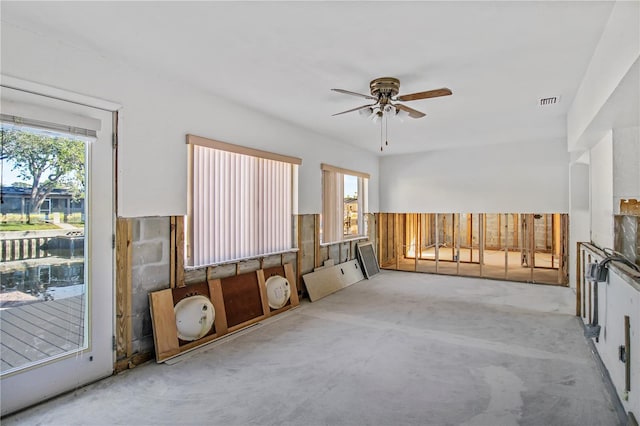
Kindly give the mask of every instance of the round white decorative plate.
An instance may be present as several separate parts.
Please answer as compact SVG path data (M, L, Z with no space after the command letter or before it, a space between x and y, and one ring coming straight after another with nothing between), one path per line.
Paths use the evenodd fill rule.
M266 280L265 286L266 284L268 303L269 307L273 309L279 309L285 306L289 299L291 294L290 284L283 276L274 275Z
M179 338L185 341L192 341L197 340L205 336L211 329L213 325L215 317L215 310L213 305L207 297L200 295L196 295L182 299L175 305L174 310L176 319L177 333Z

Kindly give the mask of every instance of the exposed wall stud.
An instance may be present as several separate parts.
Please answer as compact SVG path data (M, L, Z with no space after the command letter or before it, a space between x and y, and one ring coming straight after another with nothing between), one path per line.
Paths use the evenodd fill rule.
M176 282L176 241L175 243L176 235L176 220L175 216L171 216L170 219L170 281L170 288L175 288Z
M184 223L184 216L175 216L176 232L175 236L176 246L176 256L175 260L176 280L176 287L185 287L184 272L184 234L185 230Z
M132 307L132 219L122 218L117 218L116 225L116 358L119 360L125 358L129 358L132 354L132 319L131 317Z

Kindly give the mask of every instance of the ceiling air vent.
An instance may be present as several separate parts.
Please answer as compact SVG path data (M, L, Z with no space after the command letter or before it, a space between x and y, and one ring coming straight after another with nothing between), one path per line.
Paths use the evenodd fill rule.
M560 100L560 96L553 96L555 97L540 98L538 104L540 106L547 106L557 104Z

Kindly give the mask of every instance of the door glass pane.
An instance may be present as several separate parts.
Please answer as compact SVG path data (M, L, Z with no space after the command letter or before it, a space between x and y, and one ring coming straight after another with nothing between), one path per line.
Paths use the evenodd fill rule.
M1 373L4 374L69 354L87 347L86 326L85 238L86 160L87 141L72 136L34 129L14 127L2 124L3 150L2 197L0 231L0 291Z

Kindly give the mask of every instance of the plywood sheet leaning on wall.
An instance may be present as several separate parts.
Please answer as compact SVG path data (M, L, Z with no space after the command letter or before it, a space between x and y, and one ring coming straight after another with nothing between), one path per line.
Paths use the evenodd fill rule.
M338 265L327 267L305 275L303 277L311 301L313 302L318 300L364 279L364 275L358 261L355 259Z
M156 354L156 361L162 362L257 322L268 317L285 311L299 305L298 293L295 287L295 275L291 263L280 266L251 272L221 279L211 279L207 281L149 293L150 306Z

